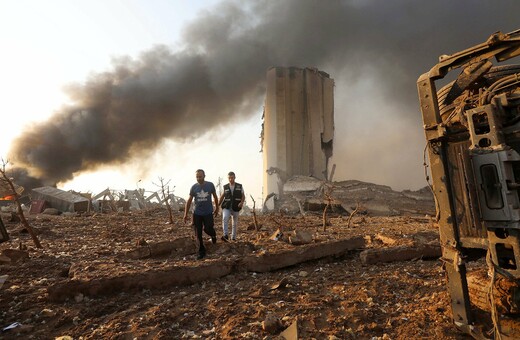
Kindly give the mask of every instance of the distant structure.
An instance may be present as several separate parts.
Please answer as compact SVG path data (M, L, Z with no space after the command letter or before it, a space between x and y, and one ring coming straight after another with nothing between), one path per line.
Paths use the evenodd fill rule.
M267 209L274 209L274 199L283 193L283 185L287 180L296 175L312 176L318 179L327 180L329 175L328 163L333 151L334 117L334 80L326 73L313 68L281 67L273 67L267 71L267 89L263 121L262 138L263 164L264 169L263 182L263 195Z

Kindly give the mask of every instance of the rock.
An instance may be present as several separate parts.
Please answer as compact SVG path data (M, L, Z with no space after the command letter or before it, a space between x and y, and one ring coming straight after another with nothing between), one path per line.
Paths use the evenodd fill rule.
M0 264L8 264L12 262L10 258L6 256L0 254Z
M13 262L23 261L27 259L29 259L29 255L27 251L14 249L4 249L1 253L0 255L4 256L8 258Z
M293 244L294 245L300 245L312 243L313 241L312 233L308 232L310 231L305 230L295 229L289 236L289 243Z
M280 334L281 337L286 340L298 340L299 338L298 325L298 320L295 320L292 324L281 333Z
M281 240L283 236L283 232L279 229L278 229L270 236L270 240L276 241Z
M262 329L268 333L271 334L275 334L281 329L282 325L280 320L275 316L271 314L269 314L263 322L262 320Z
M10 218L9 221L10 222L16 223L21 221L19 215L15 212L11 212Z
M43 309L40 313L41 316L46 317L52 317L56 315L56 312L52 311L54 310L49 309L45 308L47 309Z
M57 209L53 208L46 208L42 213L42 214L49 215L59 215L60 213L61 212Z
M3 285L8 278L10 276L6 275L1 275L0 278L0 289L1 289Z
M77 303L78 301L78 303L83 301L84 297L82 293L80 293L76 295L75 294L74 298Z

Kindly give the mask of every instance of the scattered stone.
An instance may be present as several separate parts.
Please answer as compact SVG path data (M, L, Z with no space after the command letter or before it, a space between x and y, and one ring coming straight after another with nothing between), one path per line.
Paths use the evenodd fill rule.
M295 320L292 324L281 333L279 334L286 340L297 340L299 339L298 328L298 320Z
M41 316L46 317L52 317L56 315L56 311L55 313L53 310L45 308L46 309L43 309L40 313Z
M312 243L313 241L312 233L306 230L296 229L289 235L289 243L293 244L294 245L300 245Z
M6 256L0 254L0 264L10 264L12 262L10 258Z
M8 278L10 276L6 275L1 275L0 278L0 289L1 289L3 285Z
M126 252L126 256L132 259L140 259L159 256L166 255L173 253L180 256L193 254L197 251L193 239L190 237L184 237L173 240L152 243L142 239L138 240L135 245L139 248Z
M393 245L397 243L397 240L393 238L380 234L376 234L375 239L376 239L387 245Z
M279 229L277 229L270 237L269 239L275 241L281 240L283 236L283 232Z
M14 249L4 249L0 254L0 255L4 256L8 258L13 262L17 262L22 261L29 259L29 255L27 251Z
M262 320L262 329L266 332L270 334L275 334L280 330L282 326L281 322L278 317L272 314L269 314L263 322Z
M75 301L78 303L83 301L84 297L84 295L80 293L78 295L77 293L74 297Z
M136 246L146 246L148 244L146 240L143 238L139 239L136 242Z
M60 213L61 212L57 209L53 208L46 208L42 213L42 214L49 215L59 215Z
M15 212L11 212L9 222L17 223L21 221L19 215Z
M281 281L271 287L270 290L274 290L278 289L285 288L289 282L289 281L285 276Z

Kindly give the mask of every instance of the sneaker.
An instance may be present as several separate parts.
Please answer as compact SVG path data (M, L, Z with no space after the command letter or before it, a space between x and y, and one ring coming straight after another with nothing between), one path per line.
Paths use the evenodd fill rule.
M205 254L200 254L197 256L197 260L200 260L204 258L205 256Z
M236 241L238 239L236 238L232 238L232 241Z
M211 240L213 244L216 244L217 240L216 236L211 236Z
M222 240L227 242L228 240L229 242L229 238L228 235L223 235L221 238Z

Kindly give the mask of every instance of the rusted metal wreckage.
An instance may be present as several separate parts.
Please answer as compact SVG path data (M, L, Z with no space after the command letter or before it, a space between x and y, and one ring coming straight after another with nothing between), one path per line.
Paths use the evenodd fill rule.
M442 258L445 264L454 322L458 328L476 338L486 338L489 333L500 339L519 338L520 317L517 313L520 302L520 289L518 284L520 279L520 65L494 65L492 59L499 63L520 55L520 30L505 34L497 32L485 42L455 54L441 56L438 64L418 78L417 83L426 139L442 249ZM468 286L469 264L479 262L485 263L484 268L488 270L490 313L483 315L475 308L476 304ZM497 307L494 301L497 296L496 283L500 279L509 283L505 298L510 310L497 313ZM461 68L462 72L454 80L437 91L436 82L446 77L449 72Z

